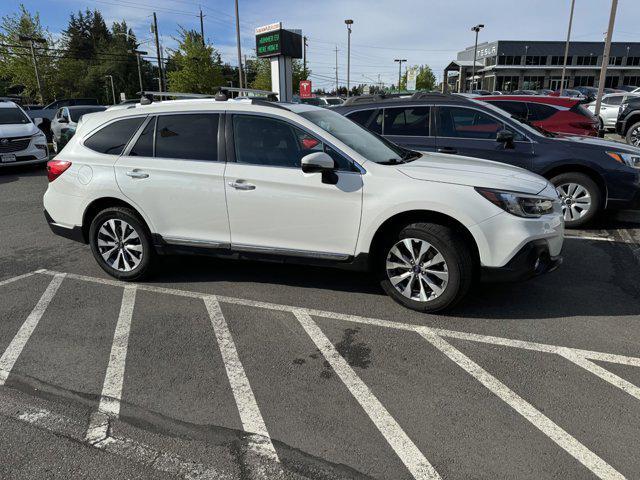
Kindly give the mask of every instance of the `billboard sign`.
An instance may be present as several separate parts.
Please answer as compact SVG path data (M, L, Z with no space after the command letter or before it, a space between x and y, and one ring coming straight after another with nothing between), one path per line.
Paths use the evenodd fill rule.
M282 28L281 23L275 23L267 26L260 27L256 29L256 53L258 58L271 57L280 55L293 58L302 58L302 34Z

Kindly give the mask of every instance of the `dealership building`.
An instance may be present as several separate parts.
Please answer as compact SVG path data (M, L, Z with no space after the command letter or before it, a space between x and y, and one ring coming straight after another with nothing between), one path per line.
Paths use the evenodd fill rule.
M509 91L520 89L560 89L565 46L564 41L496 41L478 44L476 56L474 89ZM604 46L604 42L570 42L564 88L570 88L580 86L598 86ZM605 86L614 88L620 85L640 85L640 42L612 42ZM445 85L451 91L465 91L471 88L473 72L474 54L474 45L457 54L457 59L451 62L444 70Z

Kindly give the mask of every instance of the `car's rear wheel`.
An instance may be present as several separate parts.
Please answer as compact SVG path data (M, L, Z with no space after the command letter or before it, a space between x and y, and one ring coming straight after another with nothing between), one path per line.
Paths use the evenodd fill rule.
M100 267L110 275L118 279L131 281L140 279L149 273L154 253L150 235L145 225L135 212L129 209L121 207L111 207L100 212L93 220L90 227L89 238L92 252Z
M602 203L602 195L600 190L596 183L588 176L582 173L574 172L559 174L551 179L561 199L565 225L568 228L576 228L584 225L591 221L598 212Z
M469 248L459 234L447 226L429 223L415 223L405 227L395 237L388 239L378 259L381 284L386 293L399 303L409 308L422 312L437 312L453 306L467 294L473 280L474 261Z
M640 147L640 121L630 127L627 133L626 138L626 142L630 145Z

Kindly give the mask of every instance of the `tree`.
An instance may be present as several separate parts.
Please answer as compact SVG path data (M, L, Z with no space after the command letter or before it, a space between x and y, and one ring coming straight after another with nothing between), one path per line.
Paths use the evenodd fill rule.
M53 91L52 78L55 72L56 62L55 51L49 50L56 45L48 30L41 25L39 14L33 15L21 4L17 13L2 17L0 24L0 94L19 94L31 99L38 98L38 89L29 43L19 41L19 35L43 38L45 43L36 45L36 55L45 101L53 97Z
M175 91L212 94L216 92L218 87L223 85L224 79L222 72L222 64L219 53L210 45L203 45L200 35L197 31L180 28L178 42L178 49L170 51L170 59L172 70L167 72L169 89Z
M254 79L252 83L250 83L250 87L256 89L271 91L271 68L269 59L265 58L259 58L254 61L250 62L254 65Z
M409 67L410 70L412 68L418 70L418 73L416 77L416 91L434 90L436 83L436 79L431 69L428 65L422 65L418 66ZM406 90L407 80L407 74L406 70L401 79L400 90Z

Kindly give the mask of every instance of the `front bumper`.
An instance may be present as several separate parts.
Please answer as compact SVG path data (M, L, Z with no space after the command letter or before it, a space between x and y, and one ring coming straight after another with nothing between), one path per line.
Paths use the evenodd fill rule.
M483 267L481 271L481 280L487 282L510 282L526 280L556 270L562 263L563 259L561 255L552 256L549 251L549 243L545 240L535 240L528 243L503 267Z
M19 165L29 165L47 162L49 158L49 154L48 147L43 149L37 148L35 145L35 140L31 140L29 146L23 150L12 152L7 152L7 155L15 155L15 161L7 162L0 161L0 168L5 167L9 167Z

